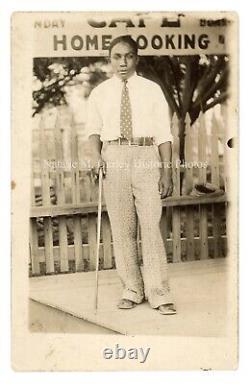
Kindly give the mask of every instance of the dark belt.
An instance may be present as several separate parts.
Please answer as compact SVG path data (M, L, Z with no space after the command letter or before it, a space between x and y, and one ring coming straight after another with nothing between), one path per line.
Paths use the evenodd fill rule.
M130 140L129 140L125 138L119 138L115 140L110 140L105 143L107 143L113 145L119 145L138 146L149 146L154 145L154 138L152 137L135 137Z

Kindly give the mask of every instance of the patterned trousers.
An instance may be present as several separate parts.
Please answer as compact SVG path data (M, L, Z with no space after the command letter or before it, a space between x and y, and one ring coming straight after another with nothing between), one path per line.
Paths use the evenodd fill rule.
M116 267L123 286L123 298L139 303L146 297L153 309L163 304L172 303L168 281L168 276L166 252L160 229L160 222L162 211L162 206L158 188L158 183L160 176L160 158L157 146L132 146L103 144L102 157L107 165L107 171L103 182L104 194L111 225ZM140 222L143 264L143 276L139 265L137 245L137 216Z

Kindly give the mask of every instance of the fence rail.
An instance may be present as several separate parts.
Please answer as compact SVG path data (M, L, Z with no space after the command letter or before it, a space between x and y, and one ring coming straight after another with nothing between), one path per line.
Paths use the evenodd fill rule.
M97 187L92 183L87 162L78 161L90 155L86 143L82 142L71 115L67 115L66 120L61 117L66 115L59 108L54 129L46 130L46 112L41 115L39 129L35 131L31 193L30 232L30 275L62 273L93 270L95 266L96 245ZM172 196L163 201L163 212L161 224L162 233L166 246L168 261L173 262L201 259L212 257L222 257L226 255L226 217L225 213L226 195L205 195L198 197L189 196L195 184L211 182L216 186L225 189L224 179L223 153L218 145L224 141L219 135L222 129L217 117L213 113L210 133L205 115L201 114L195 125L191 125L189 115L185 119L185 165L179 166L179 121L175 115L172 120L173 146L173 174L174 190ZM114 268L112 236L105 201L103 205L100 254L100 268L105 269ZM142 260L141 251L140 236L138 236L138 244L139 254ZM207 167L198 166L207 162Z

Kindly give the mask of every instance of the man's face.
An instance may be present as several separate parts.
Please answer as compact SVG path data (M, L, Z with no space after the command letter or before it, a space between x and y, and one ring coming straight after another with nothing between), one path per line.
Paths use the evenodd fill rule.
M129 44L122 42L121 42L117 44L112 48L110 56L111 64L113 71L117 76L123 80L127 79L134 74L138 61L138 57L131 46Z

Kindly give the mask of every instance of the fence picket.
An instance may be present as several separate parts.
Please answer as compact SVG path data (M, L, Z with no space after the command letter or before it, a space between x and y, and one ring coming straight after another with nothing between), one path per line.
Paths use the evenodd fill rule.
M219 172L219 162L218 139L218 132L219 126L214 112L213 114L212 120L211 141L211 167L212 177L211 179L213 184L218 188L220 187ZM221 224L220 213L218 213L218 210L214 204L212 206L212 218L213 230L214 246L214 250L213 254L215 258L219 256L220 250L220 228Z
M112 255L111 236L111 230L108 215L105 211L102 215L102 231L103 249L104 265L104 269L108 269L112 268Z
M171 207L166 206L165 215L166 213L166 239L169 239L171 235L172 229L172 211Z
M173 179L174 189L173 194L176 196L180 196L180 163L179 150L180 150L179 129L179 122L176 114L174 114L172 120L172 133L173 137L172 152L172 161L173 165L172 169L173 175Z
M73 204L81 203L80 202L80 185L79 170L79 166L78 145L78 138L76 130L76 125L74 122L73 116L72 114L71 123L71 156L72 164L73 166L71 170L72 180L72 200Z
M94 270L96 265L96 249L97 243L96 245L97 235L96 218L96 214L89 213L88 216L88 234L89 254L89 259L88 257L89 264L89 268L90 270Z
M40 156L41 178L41 183L42 187L41 191L42 197L42 202L44 206L51 206L50 195L50 187L49 172L47 166L45 165L48 158L48 146L46 137L45 132L46 115L44 112L41 117L40 126L40 133L39 137L40 141ZM45 253L46 273L51 274L49 273L54 273L54 267L53 244L53 232L51 217L46 217L48 218L44 218L44 233Z
M60 271L63 272L67 272L69 271L68 254L68 250L67 233L66 216L61 216L59 219L59 237L60 257Z
M199 225L200 235L200 259L206 259L208 256L208 240L207 217L207 207L200 204L200 221ZM198 141L198 161L205 165L206 157L206 147L207 143L206 136L206 127L204 113L200 113L200 123L198 127L199 128ZM205 184L207 175L206 174L206 167L199 167L199 173L198 180L200 184Z
M186 246L187 260L194 260L195 251L194 246L194 211L193 206L187 206L185 210L186 216L186 235L187 241ZM187 164L191 164L194 160L193 147L194 147L192 131L190 115L188 113L185 120L185 160ZM186 194L190 194L193 188L193 168L188 166L185 170L186 182Z
M35 275L39 275L40 273L39 253L38 250L38 239L37 226L36 219L31 219L30 222L30 250L31 262L32 274Z
M60 261L60 272L69 272L68 253L67 231L66 216L59 216L58 219L59 239ZM55 148L56 160L62 163L64 158L63 153L63 148L62 137L61 122L59 113L58 111L55 127L55 133L54 137L55 141ZM65 204L65 199L64 176L64 168L58 167L56 165L56 187L57 201L59 205Z
M50 184L48 167L46 165L47 159L48 161L48 147L47 140L45 132L45 119L46 121L45 113L43 113L41 117L40 126L40 133L39 137L40 141L40 157L41 179L41 183L42 191L41 189L42 197L42 202L44 206L49 206L50 204Z
M82 250L83 258L83 270L88 270L89 268L89 245L87 244L83 244Z
M220 250L221 232L221 222L220 213L216 204L213 204L212 207L212 213L213 217L212 221L213 225L213 241L214 245L213 250L213 257L216 258L221 256L220 254Z
M75 218L74 216L74 246L75 264L75 268L76 272L85 270L84 269L83 253L82 240L82 235L81 222L81 218L78 214Z
M180 147L179 136L179 132L178 119L175 113L172 120L172 132L174 140L173 145L172 157L173 167L173 182L174 186L173 195L176 196L180 196L180 164L179 151ZM180 211L180 207L176 206L178 207L173 207L172 226L173 248L173 262L177 262L181 261L181 230Z
M45 251L46 274L51 274L55 272L54 266L53 247L53 233L52 222L50 217L46 217L48 218L44 218L44 235Z
M33 165L32 163L31 178L31 189L30 193L31 199L31 205L32 207L36 205L35 198L35 192L34 177L34 172Z

